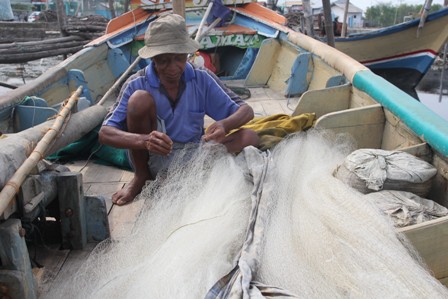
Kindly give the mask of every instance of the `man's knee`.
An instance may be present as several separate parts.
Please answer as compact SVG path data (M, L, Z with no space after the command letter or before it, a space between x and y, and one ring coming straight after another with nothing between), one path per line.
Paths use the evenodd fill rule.
M258 147L259 143L259 137L257 133L253 130L249 129L243 129L242 136L241 136L243 147L252 145L253 146Z
M254 131L250 129L240 129L234 133L229 136L227 136L224 142L224 144L230 144L230 147L234 149L235 151L239 151L243 149L244 147L249 146L253 146L257 147L259 144L259 138L258 134Z
M154 99L150 93L144 90L136 90L130 97L128 103L128 110L127 112L129 117L149 116L153 114L155 115L156 108Z

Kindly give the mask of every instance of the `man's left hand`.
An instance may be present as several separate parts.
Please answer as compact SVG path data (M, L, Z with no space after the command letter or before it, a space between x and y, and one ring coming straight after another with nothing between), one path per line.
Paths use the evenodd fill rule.
M222 143L226 135L226 131L224 125L220 122L218 121L209 126L209 127L206 132L202 138L203 141L207 142L209 141L213 141L218 143Z

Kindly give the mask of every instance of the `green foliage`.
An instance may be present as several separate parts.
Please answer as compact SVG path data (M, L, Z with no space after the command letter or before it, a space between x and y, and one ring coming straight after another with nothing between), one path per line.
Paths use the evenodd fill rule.
M385 27L389 26L403 22L405 17L413 19L420 17L420 12L423 5L410 5L406 4L394 5L390 2L388 3L381 3L374 6L368 7L365 14L366 22L365 22L368 27ZM440 4L435 4L431 6L430 12L434 12L439 10L443 8Z
M32 4L30 3L11 3L11 6L12 10L23 11L30 11L32 7Z

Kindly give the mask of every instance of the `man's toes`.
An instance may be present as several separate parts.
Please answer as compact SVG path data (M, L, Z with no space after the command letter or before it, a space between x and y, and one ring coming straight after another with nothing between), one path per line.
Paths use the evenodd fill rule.
M114 202L114 203L120 206L125 205L131 202L132 200L133 199L119 198Z

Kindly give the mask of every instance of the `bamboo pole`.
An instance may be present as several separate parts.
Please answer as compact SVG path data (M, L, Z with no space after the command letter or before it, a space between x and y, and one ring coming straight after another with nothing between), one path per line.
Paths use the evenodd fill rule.
M222 19L218 17L218 18L215 19L200 35L196 35L196 39L195 40L199 42L202 38L208 34L208 32L210 32Z
M2 215L11 201L18 192L21 185L29 173L44 156L47 149L54 139L58 134L64 123L65 119L78 99L82 91L82 86L80 86L61 109L53 125L38 143L31 154L17 170L10 180L6 183L0 194L0 215Z
M199 38L201 34L202 30L211 10L213 5L213 2L210 2L209 5L208 5L203 17L198 28L198 31L197 31L195 40L198 42L200 42Z

